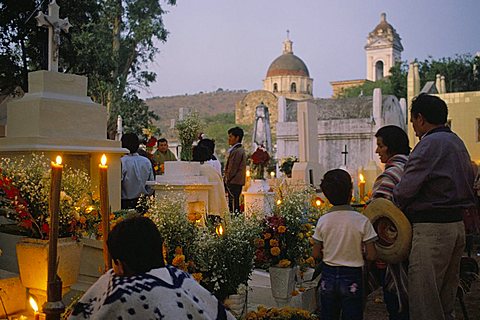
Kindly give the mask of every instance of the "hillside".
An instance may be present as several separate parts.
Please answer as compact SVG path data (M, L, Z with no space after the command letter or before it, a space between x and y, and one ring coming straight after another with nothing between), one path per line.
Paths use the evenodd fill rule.
M178 118L179 110L181 107L185 107L189 108L193 111L197 111L203 117L224 113L235 113L235 104L243 98L247 94L247 90L229 91L225 91L217 90L216 92L206 93L201 93L189 95L184 95L165 97L158 97L147 99L146 102L150 109L152 111L159 115L160 119L156 125L160 127L164 133L170 126L171 119L175 119Z

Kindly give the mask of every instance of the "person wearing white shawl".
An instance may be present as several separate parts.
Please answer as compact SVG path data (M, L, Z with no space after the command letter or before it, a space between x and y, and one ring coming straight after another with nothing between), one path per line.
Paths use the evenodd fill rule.
M193 279L189 274L169 265L165 266L162 251L162 245L163 241L157 228L151 220L145 217L133 217L120 222L112 230L109 234L107 243L113 262L114 267L99 278L77 303L70 316L69 320L84 319L186 319L224 319L231 320L235 319L214 296Z

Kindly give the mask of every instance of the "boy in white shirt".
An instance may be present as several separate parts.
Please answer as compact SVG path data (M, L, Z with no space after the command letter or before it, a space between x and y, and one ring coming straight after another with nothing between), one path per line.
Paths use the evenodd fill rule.
M362 268L364 264L364 259L374 261L376 257L376 251L374 243L378 236L368 218L357 212L350 205L352 194L352 180L348 172L340 169L336 169L327 172L324 176L320 186L324 194L333 206L328 213L319 218L313 237L316 242L314 246L312 255L317 259L322 258L323 264L319 290L321 305L321 320L340 319L340 313L343 320L363 320L362 294L363 290L362 281Z

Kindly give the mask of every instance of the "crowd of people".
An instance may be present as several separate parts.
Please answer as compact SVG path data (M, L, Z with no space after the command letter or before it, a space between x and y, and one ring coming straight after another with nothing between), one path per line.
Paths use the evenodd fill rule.
M391 125L380 128L375 135L377 142L376 152L385 167L373 185L372 199L383 198L393 202L409 220L412 231L411 249L407 259L396 263L386 263L377 257L376 242L379 236L369 219L351 207L353 188L351 175L341 168L326 172L320 185L321 191L333 206L326 214L320 217L315 227L312 254L321 265L321 275L318 290L321 319L363 319L364 299L368 289L364 277L366 269L383 288L384 299L390 320L449 320L455 318L454 305L459 279L460 261L465 249L465 230L464 217L473 215L473 231L478 232L477 197L474 184L476 172L464 143L447 125L448 108L444 101L433 95L421 94L412 101L410 119L419 141L412 151L406 132L401 128ZM164 264L161 245L162 239L156 227L149 219L136 217L115 225L108 238L108 246L115 265L91 287L77 305L70 319L184 318L191 319L229 319L234 317L218 301L187 274ZM242 143L244 131L236 126L228 131L229 150L223 176L220 163L215 155L214 140L201 139L193 149L193 161L201 162L201 173L217 186L211 201L220 205L215 211L239 212L242 188L245 183L247 158ZM153 163L138 154L139 141L135 134L124 134L121 145L131 152L122 158L122 208L134 208L140 195L153 192L144 184L148 180L153 180L155 167L161 167L165 161L175 161L176 157L168 148L168 142L164 139L158 140L158 149L153 156Z

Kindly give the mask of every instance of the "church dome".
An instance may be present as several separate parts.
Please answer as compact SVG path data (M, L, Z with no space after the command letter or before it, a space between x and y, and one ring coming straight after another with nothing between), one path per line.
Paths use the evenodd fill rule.
M309 77L309 72L304 62L300 58L293 54L293 43L288 37L288 29L287 32L287 38L283 44L283 54L275 59L271 64L268 69L267 73L267 77L278 76L300 76Z
M303 61L298 57L292 53L284 53L273 61L269 67L267 73L267 77L278 76L292 75L297 76L304 76L309 77L309 73L308 69Z

